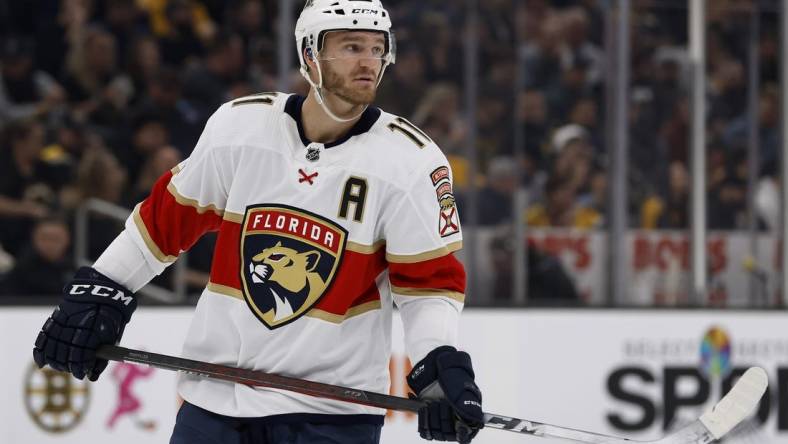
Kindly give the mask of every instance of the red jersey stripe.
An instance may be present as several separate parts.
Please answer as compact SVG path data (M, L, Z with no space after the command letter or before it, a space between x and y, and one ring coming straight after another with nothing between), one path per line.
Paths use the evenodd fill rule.
M215 245L210 276L211 282L241 291L240 271L239 246L242 224L225 219L221 224Z
M173 176L172 172L168 171L157 180L150 194L138 207L139 219L145 227L139 231L157 247L158 251L152 250L158 260L167 261L171 257L177 257L181 251L188 250L205 232L218 230L222 220L219 211L211 207L207 208L197 207L195 202L181 196L173 194L178 192L170 183Z
M464 294L466 281L464 266L456 258L453 253L444 256L416 263L389 263L390 277L391 286L414 289L423 289L444 290L457 293Z

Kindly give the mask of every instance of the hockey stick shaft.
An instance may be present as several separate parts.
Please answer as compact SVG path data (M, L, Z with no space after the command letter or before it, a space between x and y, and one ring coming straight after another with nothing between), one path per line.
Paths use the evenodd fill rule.
M344 387L267 373L260 371L239 368L142 351L116 346L106 345L99 348L97 354L99 358L115 361L135 362L167 370L180 371L251 386L264 387L291 391L308 395L393 410L416 412L425 404L421 401Z
M97 350L97 357L114 361L139 363L167 370L180 371L256 387L263 387L290 391L312 396L332 399L391 410L416 412L425 405L423 401L345 387L272 374L260 371L239 368L176 357L110 345L104 345ZM484 413L485 427L494 428L534 436L560 438L577 442L592 443L630 443L636 441L542 423L488 413Z

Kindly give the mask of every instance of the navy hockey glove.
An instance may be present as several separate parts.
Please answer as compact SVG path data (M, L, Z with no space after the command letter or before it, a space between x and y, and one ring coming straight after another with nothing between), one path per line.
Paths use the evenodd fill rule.
M137 305L137 301L127 289L92 268L82 267L77 272L73 280L64 287L64 299L45 323L35 342L33 357L39 368L48 365L58 371L70 372L78 379L82 379L86 376L92 381L96 381L109 362L96 358L96 350L101 345L118 343L129 320Z
M421 437L428 440L455 441L468 444L483 426L484 422L481 401L481 393L474 381L475 375L472 368L471 359L467 353L458 351L452 346L442 346L433 350L415 366L407 377L408 384L419 398L428 402L418 413L418 426Z

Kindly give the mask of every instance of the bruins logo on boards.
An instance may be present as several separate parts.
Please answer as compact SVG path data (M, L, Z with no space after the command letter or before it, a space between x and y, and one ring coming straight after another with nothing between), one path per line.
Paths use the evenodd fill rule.
M69 373L59 372L50 368L39 369L35 364L31 363L26 373L24 388L25 407L30 417L36 425L47 432L56 433L64 433L76 427L84 418L89 406L90 396L90 383L86 380L78 380L72 377Z
M297 208L275 204L261 204L247 207L243 223L240 244L242 264L241 277L243 295L252 312L269 329L277 328L296 320L308 311L329 290L341 262L345 250L347 231L328 219Z

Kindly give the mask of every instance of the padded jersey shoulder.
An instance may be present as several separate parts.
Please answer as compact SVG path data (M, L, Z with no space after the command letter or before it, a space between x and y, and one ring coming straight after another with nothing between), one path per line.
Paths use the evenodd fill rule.
M374 147L373 152L381 158L381 162L391 179L395 180L404 186L411 181L412 176L437 165L448 165L446 157L434 141L422 130L405 118L388 113L382 112L380 117L370 132L370 145Z

